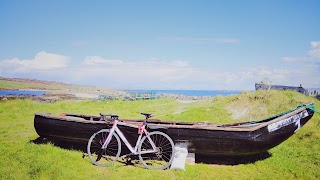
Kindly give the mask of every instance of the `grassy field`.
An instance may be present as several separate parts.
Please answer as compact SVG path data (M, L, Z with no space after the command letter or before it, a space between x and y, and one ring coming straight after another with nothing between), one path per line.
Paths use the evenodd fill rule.
M280 92L274 91L257 91L224 97L220 96L209 100L185 104L169 99L163 99L144 101L103 101L99 102L89 101L74 102L70 101L61 101L53 103L44 103L28 100L12 100L0 102L0 179L129 179L320 179L320 115L316 113L312 119L300 130L285 142L269 151L272 156L266 159L248 164L232 165L201 164L186 165L186 171L174 171L170 170L160 171L153 171L145 169L142 165L125 165L117 162L114 166L103 168L92 165L87 157L82 158L82 151L63 149L51 144L34 144L32 141L38 138L33 126L34 112L49 112L55 114L63 112L70 112L88 114L97 114L101 112L118 114L122 118L142 118L139 112L150 112L156 114L155 118L167 120L196 121L201 121L223 123L237 122L260 119L289 110L303 103L314 102L320 111L320 101L294 92L284 91Z

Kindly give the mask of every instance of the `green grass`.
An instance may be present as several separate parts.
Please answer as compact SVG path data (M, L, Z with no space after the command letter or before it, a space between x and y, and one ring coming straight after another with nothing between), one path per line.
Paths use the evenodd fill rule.
M272 156L266 159L249 164L231 165L200 164L192 165L186 165L186 171L153 171L145 169L142 165L127 166L117 162L114 166L103 168L92 165L87 157L82 158L82 152L74 150L68 150L57 147L52 144L35 144L30 142L38 137L33 126L34 112L49 112L55 114L63 112L70 112L88 114L97 114L101 112L118 114L122 118L142 118L139 112L148 112L155 113L157 119L187 121L191 122L200 121L227 123L261 119L294 108L298 105L308 102L315 102L319 111L320 101L291 91L257 91L224 97L220 96L209 100L186 104L182 104L170 99L162 99L146 101L104 101L100 102L88 101L73 102L69 101L61 101L53 103L44 103L28 100L12 100L0 102L0 179L129 179L320 179L320 115L316 114L303 128L285 142L270 150ZM234 114L237 114L237 120L233 119Z

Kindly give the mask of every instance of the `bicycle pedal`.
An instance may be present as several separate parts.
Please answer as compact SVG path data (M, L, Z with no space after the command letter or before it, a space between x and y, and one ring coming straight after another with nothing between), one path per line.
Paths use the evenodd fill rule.
M130 159L128 158L125 162L126 165L134 165L134 162L133 164L131 157Z
M128 155L124 155L120 157L122 160L125 160L129 158L129 156Z
M130 154L126 154L120 157L121 158L124 160L128 158L131 158L129 157L135 154L131 153Z

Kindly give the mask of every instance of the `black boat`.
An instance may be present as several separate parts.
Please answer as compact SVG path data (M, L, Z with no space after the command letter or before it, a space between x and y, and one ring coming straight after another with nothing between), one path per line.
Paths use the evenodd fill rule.
M156 130L165 132L172 138L175 143L186 143L189 152L208 155L227 156L239 156L254 155L264 153L283 142L291 136L311 119L314 113L314 104L308 104L299 106L293 110L276 115L262 120L220 125L213 123L200 122L194 123L184 122L164 121L152 119L148 119L148 127L150 131ZM48 113L35 113L34 126L36 131L40 137L63 142L81 144L84 148L91 135L101 129L109 128L112 124L110 119L107 121L100 121L100 116L69 114L63 114L59 116L55 116ZM138 135L137 130L138 125L144 120L138 120L118 119L129 124L128 126L118 126L131 143L135 142Z

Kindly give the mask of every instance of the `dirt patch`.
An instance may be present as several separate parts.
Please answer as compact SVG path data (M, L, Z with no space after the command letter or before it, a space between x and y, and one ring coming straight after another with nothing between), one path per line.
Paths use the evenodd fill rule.
M244 104L233 102L234 103L230 103L226 108L232 114L232 118L235 120L242 120L249 121L254 120L262 114L267 114L267 108L265 104L257 103L252 103Z
M236 108L230 107L229 106L227 107L228 109L232 114L232 118L236 120L242 119L243 118L247 116L248 116L249 112L250 114L250 109L248 107L238 108L240 107Z

